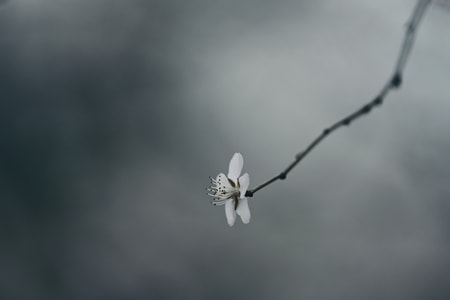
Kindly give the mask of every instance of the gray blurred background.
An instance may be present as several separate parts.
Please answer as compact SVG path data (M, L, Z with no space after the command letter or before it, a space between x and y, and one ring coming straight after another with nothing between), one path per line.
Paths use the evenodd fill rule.
M0 299L412 299L450 299L450 11L433 4L425 14L400 90L392 93L382 108L328 138L286 178L262 190L249 201L253 219L248 226L238 221L233 228L227 226L223 207L213 207L204 192L210 177L225 171L234 152L242 152L252 188L281 171L321 130L371 99L390 76L402 41L405 27L416 0L275 1L263 0L165 0L2 0L0 8Z

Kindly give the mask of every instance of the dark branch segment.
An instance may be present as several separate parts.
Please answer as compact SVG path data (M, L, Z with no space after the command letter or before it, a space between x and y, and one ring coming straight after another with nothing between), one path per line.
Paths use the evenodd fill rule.
M382 105L384 100L390 91L400 87L402 83L402 74L413 45L417 28L422 18L425 11L431 0L418 0L418 1L411 17L407 25L407 28L404 39L396 65L394 70L394 74L387 82L380 92L374 99L346 117L327 128L323 130L321 134L312 141L305 150L297 154L294 161L284 170L280 173L262 184L253 189L247 191L245 196L252 197L256 192L274 182L278 180L284 180L292 169L302 160L323 140L332 133L341 127L349 125L358 118L371 112L373 108Z

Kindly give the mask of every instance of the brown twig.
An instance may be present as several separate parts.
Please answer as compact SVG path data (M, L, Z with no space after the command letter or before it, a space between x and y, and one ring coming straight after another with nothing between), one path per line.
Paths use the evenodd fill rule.
M290 171L312 151L319 143L336 130L344 126L348 126L358 118L371 112L373 108L382 105L383 101L390 91L401 86L402 80L402 74L413 45L417 28L422 18L425 11L431 0L418 0L412 15L408 23L404 39L396 65L394 71L393 75L387 82L376 97L374 99L346 117L327 128L306 147L306 149L296 155L294 161L286 168L282 172L253 189L248 190L245 195L248 197L252 197L256 192L278 180L284 180Z

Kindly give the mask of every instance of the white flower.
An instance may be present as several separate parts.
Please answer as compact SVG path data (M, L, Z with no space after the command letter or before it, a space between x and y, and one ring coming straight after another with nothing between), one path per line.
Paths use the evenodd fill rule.
M218 174L216 178L211 178L211 185L207 191L211 192L207 195L214 197L214 201L211 202L215 205L221 205L225 204L225 212L227 220L229 226L233 226L236 218L236 214L240 216L243 223L248 224L251 217L247 199L245 196L247 190L249 186L249 175L246 173L241 176L240 175L243 165L243 156L239 153L235 153L230 161L229 166L228 175L226 176L222 173Z

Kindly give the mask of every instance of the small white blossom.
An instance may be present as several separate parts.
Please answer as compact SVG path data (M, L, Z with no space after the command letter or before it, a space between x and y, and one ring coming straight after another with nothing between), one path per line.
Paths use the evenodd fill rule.
M229 166L228 174L226 177L224 173L218 174L216 178L211 178L211 186L207 189L210 193L207 195L214 197L214 201L211 202L215 205L225 205L225 212L227 221L229 226L233 226L236 218L236 214L240 216L243 223L245 224L249 223L251 217L247 199L245 195L249 186L249 175L246 173L240 176L243 165L243 156L239 153L235 153L230 161Z

